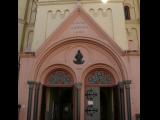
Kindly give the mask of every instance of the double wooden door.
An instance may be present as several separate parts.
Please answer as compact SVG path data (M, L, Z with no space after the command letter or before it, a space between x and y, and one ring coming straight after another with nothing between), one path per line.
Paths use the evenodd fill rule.
M118 109L119 104L117 96L117 88L111 87L86 87L85 92L85 106L84 110L85 112L84 116L80 116L81 118L84 117L85 120L120 120L119 117L119 107ZM41 114L42 112L41 120L72 120L76 119L77 120L76 114L78 114L75 106L80 106L82 106L80 104L78 105L78 101L77 103L74 98L76 97L73 91L74 91L72 87L64 88L60 87L58 88L54 87L56 88L51 88L47 90L50 91L49 95L45 94L48 93L46 89L45 91L46 91L43 97L43 100L42 105L43 103L42 110ZM81 108L79 112L83 111L82 110ZM83 101L79 102L81 103Z

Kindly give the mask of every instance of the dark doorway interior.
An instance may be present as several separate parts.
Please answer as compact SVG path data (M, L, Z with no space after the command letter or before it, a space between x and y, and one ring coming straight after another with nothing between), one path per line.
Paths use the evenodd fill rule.
M100 90L100 108L101 114L100 112L101 118L101 120L113 120L114 118L112 117L114 117L113 113L113 109L112 96L112 88L101 87Z
M73 120L73 96L72 91L73 91L71 87L52 87L54 88L49 88L49 90L50 93L48 98L50 99L46 100L47 96L47 94L46 94L45 99L42 100L47 102L43 102L44 105L45 103L45 114L42 120ZM44 92L46 93L49 92L48 91ZM47 105L48 103L48 107Z

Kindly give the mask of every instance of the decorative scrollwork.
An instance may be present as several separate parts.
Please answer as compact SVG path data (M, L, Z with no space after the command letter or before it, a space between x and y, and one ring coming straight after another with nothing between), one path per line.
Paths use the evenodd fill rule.
M71 83L71 79L68 74L65 73L67 72L61 71L58 71L54 72L51 76L48 81L49 84L70 84Z
M105 71L101 70L98 70L93 73L93 74L89 76L88 81L89 84L108 84L112 83L112 78L111 74L110 74Z

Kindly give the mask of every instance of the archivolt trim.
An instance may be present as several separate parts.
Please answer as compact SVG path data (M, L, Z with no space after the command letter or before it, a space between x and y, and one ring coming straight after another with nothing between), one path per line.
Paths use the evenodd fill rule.
M59 48L65 45L73 43L86 43L94 45L103 49L107 52L114 58L118 65L123 75L123 78L121 79L126 79L128 78L127 71L123 62L120 56L123 56L124 54L124 52L119 50L114 50L116 49L107 44L99 40L93 38L89 38L80 36L76 37L75 37L64 39L52 45L51 45L47 48L41 51L36 53L37 60L36 61L33 72L31 73L34 80L35 78L35 81L38 77L38 75L40 68L44 62L47 57L54 51Z
M117 70L115 70L110 66L105 64L99 63L100 64L96 64L92 65L85 69L85 71L83 72L81 80L83 80L86 84L86 80L89 74L94 71L101 69L101 70L108 71L113 77L113 84L115 85L120 81L122 80L122 76L124 75L117 75L119 74L115 71Z

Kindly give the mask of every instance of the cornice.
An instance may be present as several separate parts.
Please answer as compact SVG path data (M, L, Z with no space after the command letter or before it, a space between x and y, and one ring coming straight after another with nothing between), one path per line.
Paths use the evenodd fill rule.
M125 56L140 56L140 51L138 50L126 50L125 52Z
M18 18L18 23L24 24L26 27L34 27L35 24L31 23L33 24L30 24L26 22L24 22L26 21L20 18Z
M35 57L35 52L22 52L18 54L20 58L21 57L22 59L22 57L25 58Z
M126 20L125 23L128 24L140 24L140 19L135 19L137 20Z
M36 1L36 3L38 6L49 5L56 5L69 4L74 4L78 1L72 0L73 1L69 1L63 0L65 1ZM93 1L89 0L83 0L85 1L81 0L80 3L84 4L85 3L101 3L101 0L91 0ZM114 2L119 3L123 3L124 0L109 0L108 3L116 3Z
M34 28L34 24L25 24L26 27Z
M25 24L25 21L23 19L19 18L18 19L18 23Z

